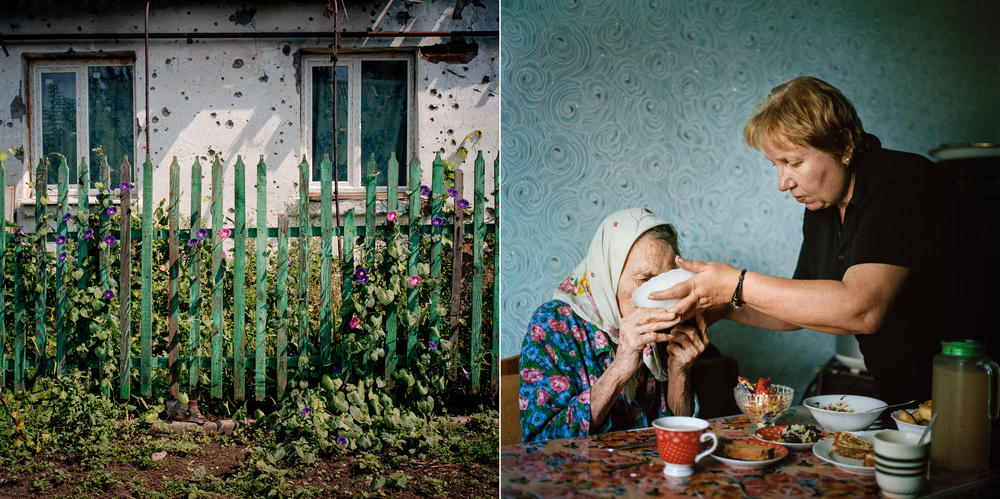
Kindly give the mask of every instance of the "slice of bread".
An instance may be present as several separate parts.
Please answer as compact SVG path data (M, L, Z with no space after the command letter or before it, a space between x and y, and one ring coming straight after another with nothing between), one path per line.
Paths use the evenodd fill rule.
M745 441L724 439L721 446L720 456L734 459L752 461L762 461L774 458L774 448L768 446L749 443Z
M833 446L835 451L841 456L854 459L864 459L865 455L873 452L874 449L872 444L865 441L848 432L835 432L834 437Z

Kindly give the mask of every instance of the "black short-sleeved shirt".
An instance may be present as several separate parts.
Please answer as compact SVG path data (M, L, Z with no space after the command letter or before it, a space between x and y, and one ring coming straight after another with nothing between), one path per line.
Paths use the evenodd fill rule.
M970 205L953 180L927 159L915 154L884 149L875 136L866 134L864 144L854 156L851 166L855 171L855 186L842 223L836 206L816 211L806 210L803 223L803 240L794 279L841 279L850 266L867 263L889 264L909 268L909 275L895 298L881 329L874 333L856 335L867 366L879 386L881 398L890 403L930 398L932 357L940 350L940 340L959 338L983 338L985 303L984 255Z

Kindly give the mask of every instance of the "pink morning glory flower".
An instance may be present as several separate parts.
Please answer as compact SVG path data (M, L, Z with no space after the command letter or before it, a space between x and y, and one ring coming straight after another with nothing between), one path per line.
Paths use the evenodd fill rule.
M421 281L421 277L418 275L411 275L408 280L408 281L411 286L415 286L419 285Z

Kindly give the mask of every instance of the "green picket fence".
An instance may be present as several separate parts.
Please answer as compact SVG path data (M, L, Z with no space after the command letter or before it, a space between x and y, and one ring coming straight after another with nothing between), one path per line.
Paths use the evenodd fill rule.
M202 209L202 166L196 157L191 167L189 228L180 228L180 165L175 157L169 168L168 229L154 230L153 166L148 156L142 166L141 229L130 229L132 189L122 191L120 229L112 229L107 195L99 195L97 206L90 206L87 194L78 196L78 212L100 212L97 229L90 238L83 230L68 231L70 169L62 158L58 163L57 225L55 234L40 239L36 248L13 243L7 230L0 231L0 268L6 277L6 252L13 250L15 260L28 251L38 252L33 343L27 338L22 265L13 268L13 352L7 352L6 308L0 324L0 386L6 385L8 372L12 371L14 391L24 391L25 369L33 364L40 374L62 375L68 372L66 315L65 259L58 259L54 280L55 306L51 311L46 275L45 240L76 238L78 268L85 270L77 280L79 290L95 285L110 291L111 246L97 243L117 235L120 258L117 359L113 358L114 338L108 337L96 366L74 366L95 368L106 396L116 380L120 398L129 399L133 387L132 370L138 368L140 394L145 397L152 396L152 369L167 369L170 396L180 393L179 365L188 364L187 389L194 392L203 368L210 370L210 397L223 397L225 369L232 369L232 396L239 401L247 398L247 373L253 365L252 396L260 401L268 394L284 395L289 378L305 375L298 356L289 356L289 341L293 341L301 355L314 350L307 363L327 368L334 360L331 339L351 302L354 240L361 235L366 249L374 250L385 215L376 214L375 158L367 163L364 224L356 226L354 209L348 211L341 226L334 225L332 163L322 160L319 227L312 225L309 209L309 165L304 158L299 167L300 185L296 214L283 213L278 218L278 227L267 227L265 216L256 216L256 227L246 227L245 166L240 156L235 163L234 215L232 226L223 226L223 166L217 156L211 164L211 229L206 240L211 248L210 296L211 330L201 337L202 290L200 258L190 260L187 358L179 356L180 246L206 227ZM472 390L480 390L484 366L495 383L498 365L498 278L491 290L483 290L483 246L486 230L496 231L497 224L485 224L484 161L481 151L475 159L473 213L471 228L474 249L471 280L471 313L467 351L459 354L470 367ZM386 377L400 365L412 365L418 341L436 341L441 319L436 310L441 298L442 241L439 236L432 242L430 267L431 323L427 330L402 324L393 310L386 319ZM449 224L420 223L443 215L444 163L438 153L432 164L430 216L409 216L422 205L420 189L421 167L415 159L409 164L407 243L409 247L408 275L416 275L421 234L442 235ZM168 240L167 357L152 357L153 240ZM254 275L254 356L248 353L246 326L246 238L255 239L256 253ZM140 272L139 359L132 355L132 237L141 239ZM319 331L310 331L309 306L317 300L309 295L309 247L315 237L320 237ZM298 240L298 314L294 318L288 304L289 241ZM492 352L481 351L483 292L493 292ZM333 310L333 247L337 237L344 237L340 273L341 311ZM47 207L45 161L38 164L35 220L45 220ZM398 210L398 164L393 154L389 161L386 210ZM223 324L223 284L232 278L234 315L232 324ZM225 275L222 229L230 231L234 241L232 276ZM272 238L277 249L276 280L271 288L267 282L268 260L265 253ZM78 193L88 193L93 186L85 161L80 161ZM412 314L418 306L418 287L409 287L404 306ZM257 214L267 213L267 189L255 189ZM262 156L256 167L256 186L267 186L267 169ZM232 356L224 355L225 327L232 327ZM106 187L110 179L107 160L101 160L100 181ZM57 339L55 356L46 351L49 333ZM268 313L278 314L276 331L268 331ZM122 164L122 182L131 182L128 160ZM206 341L210 343L211 357L196 355ZM276 296L276 310L268 310L267 296ZM398 335L405 335L405 348L397 353ZM277 383L271 392L266 386L269 372ZM289 227L289 215L298 215L298 227ZM498 190L499 175L494 174L494 201ZM6 278L0 284L0 297L6 295ZM499 262L499 252L493 247L494 269ZM5 209L4 191L0 189L0 209ZM260 355L270 344L275 355ZM117 369L99 369L116 363Z

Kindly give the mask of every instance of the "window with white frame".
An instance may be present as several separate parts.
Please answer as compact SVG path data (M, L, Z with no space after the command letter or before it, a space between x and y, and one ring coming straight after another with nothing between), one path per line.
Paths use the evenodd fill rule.
M132 61L87 59L89 60L30 61L30 88L33 114L31 118L31 159L33 168L43 158L48 158L51 165L58 165L58 157L55 153L62 154L70 167L70 184L78 183L77 173L81 158L86 159L92 181L99 181L100 153L106 156L110 169L111 185L120 183L122 159L127 157L130 165L135 165L135 158L134 65ZM55 184L59 181L56 169L49 167L47 174L47 184Z
M407 185L407 165L412 149L411 139L412 61L408 54L340 54L335 70L328 56L306 56L303 61L303 109L310 111L303 114L303 134L304 150L311 153L313 184L318 188L321 162L326 155L332 160L334 153L334 136L337 141L338 181L345 187L362 188L362 168L374 153L377 171L376 185L382 187L387 186L387 172L390 153L394 153L398 164L400 185ZM336 85L337 107L336 134L334 133L333 106L334 85Z

